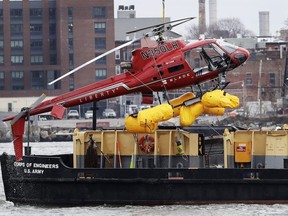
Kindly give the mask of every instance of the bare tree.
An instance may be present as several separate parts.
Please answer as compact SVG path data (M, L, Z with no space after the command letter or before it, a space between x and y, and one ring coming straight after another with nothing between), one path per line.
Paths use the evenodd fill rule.
M244 37L252 36L256 35L251 31L246 29L244 25L240 20L239 18L223 18L225 19L220 19L216 24L210 25L208 29L207 30L206 36L214 38L232 38L237 37L238 33ZM199 37L199 31L197 26L193 25L188 30L190 38L195 39Z
M219 20L215 25L217 26L213 26L209 27L209 33L213 35L216 29L216 32L220 30L220 31L224 31L228 33L228 38L238 37L236 36L239 34L240 34L244 36L252 36L249 34L253 34L252 32L246 29L244 25L240 20L239 18L227 18ZM210 29L211 27L211 31Z
M283 28L287 29L288 27L288 17L284 22L285 27Z
M193 25L189 26L186 28L187 34L185 35L187 39L198 39L199 37L199 29L198 25L192 24Z

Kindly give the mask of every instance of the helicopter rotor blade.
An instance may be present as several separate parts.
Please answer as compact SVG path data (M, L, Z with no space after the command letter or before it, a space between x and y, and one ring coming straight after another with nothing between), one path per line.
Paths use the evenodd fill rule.
M51 85L60 80L79 70L88 65L108 55L109 54L114 52L127 46L128 46L141 39L142 37L140 38L136 38L123 44L108 51L92 59L77 67L67 73L48 83L48 85Z
M11 125L15 124L18 120L28 112L30 111L30 109L34 108L40 104L46 97L47 96L43 93L34 103L29 106L31 107L28 107L22 108L21 112L20 112L12 119L10 123Z
M30 105L30 108L34 108L40 104L46 97L46 94L43 93L34 103Z
M125 33L128 34L134 33L148 29L154 28L157 29L159 27L165 27L165 25L171 24L176 22L180 22L180 23L173 25L167 27L167 30L171 30L171 26L172 27L182 24L191 20L195 18L196 17L187 17L189 18L185 18L176 20L163 23L150 26L142 28L127 32ZM164 31L166 31L165 29Z
M22 111L17 114L11 121L10 124L12 125L16 123L26 112L26 110L24 111Z
M171 29L170 30L176 26L180 25L191 20L195 18L196 17L188 17L190 18L182 19L182 22L181 20L177 20L181 22L178 23L173 25L171 25Z

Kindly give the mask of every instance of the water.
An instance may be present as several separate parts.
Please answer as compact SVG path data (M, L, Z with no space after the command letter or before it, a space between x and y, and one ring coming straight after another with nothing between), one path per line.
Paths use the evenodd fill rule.
M2 176L0 176L0 216L4 216L11 215L16 216L37 215L46 216L50 215L61 216L83 215L88 216L96 215L114 216L156 216L175 216L173 215L182 216L194 215L201 216L240 216L246 216L281 215L288 215L288 205L284 204L265 205L247 204L222 204L200 205L180 205L158 206L106 206L104 205L92 207L38 207L27 205L14 206L14 204L5 200L4 190L2 180ZM32 154L47 154L70 153L73 149L72 143L58 142L44 142L42 143L29 143L32 147ZM13 154L13 145L10 143L0 143L0 152L5 152Z

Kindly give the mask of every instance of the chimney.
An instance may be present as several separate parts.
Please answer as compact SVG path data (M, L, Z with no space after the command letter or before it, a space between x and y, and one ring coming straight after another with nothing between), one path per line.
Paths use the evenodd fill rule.
M199 0L199 34L204 34L206 31L206 22L205 7L205 0Z
M269 21L269 11L260 11L259 14L259 36L270 36Z
M217 23L217 0L209 0L209 26L213 25L213 24Z

